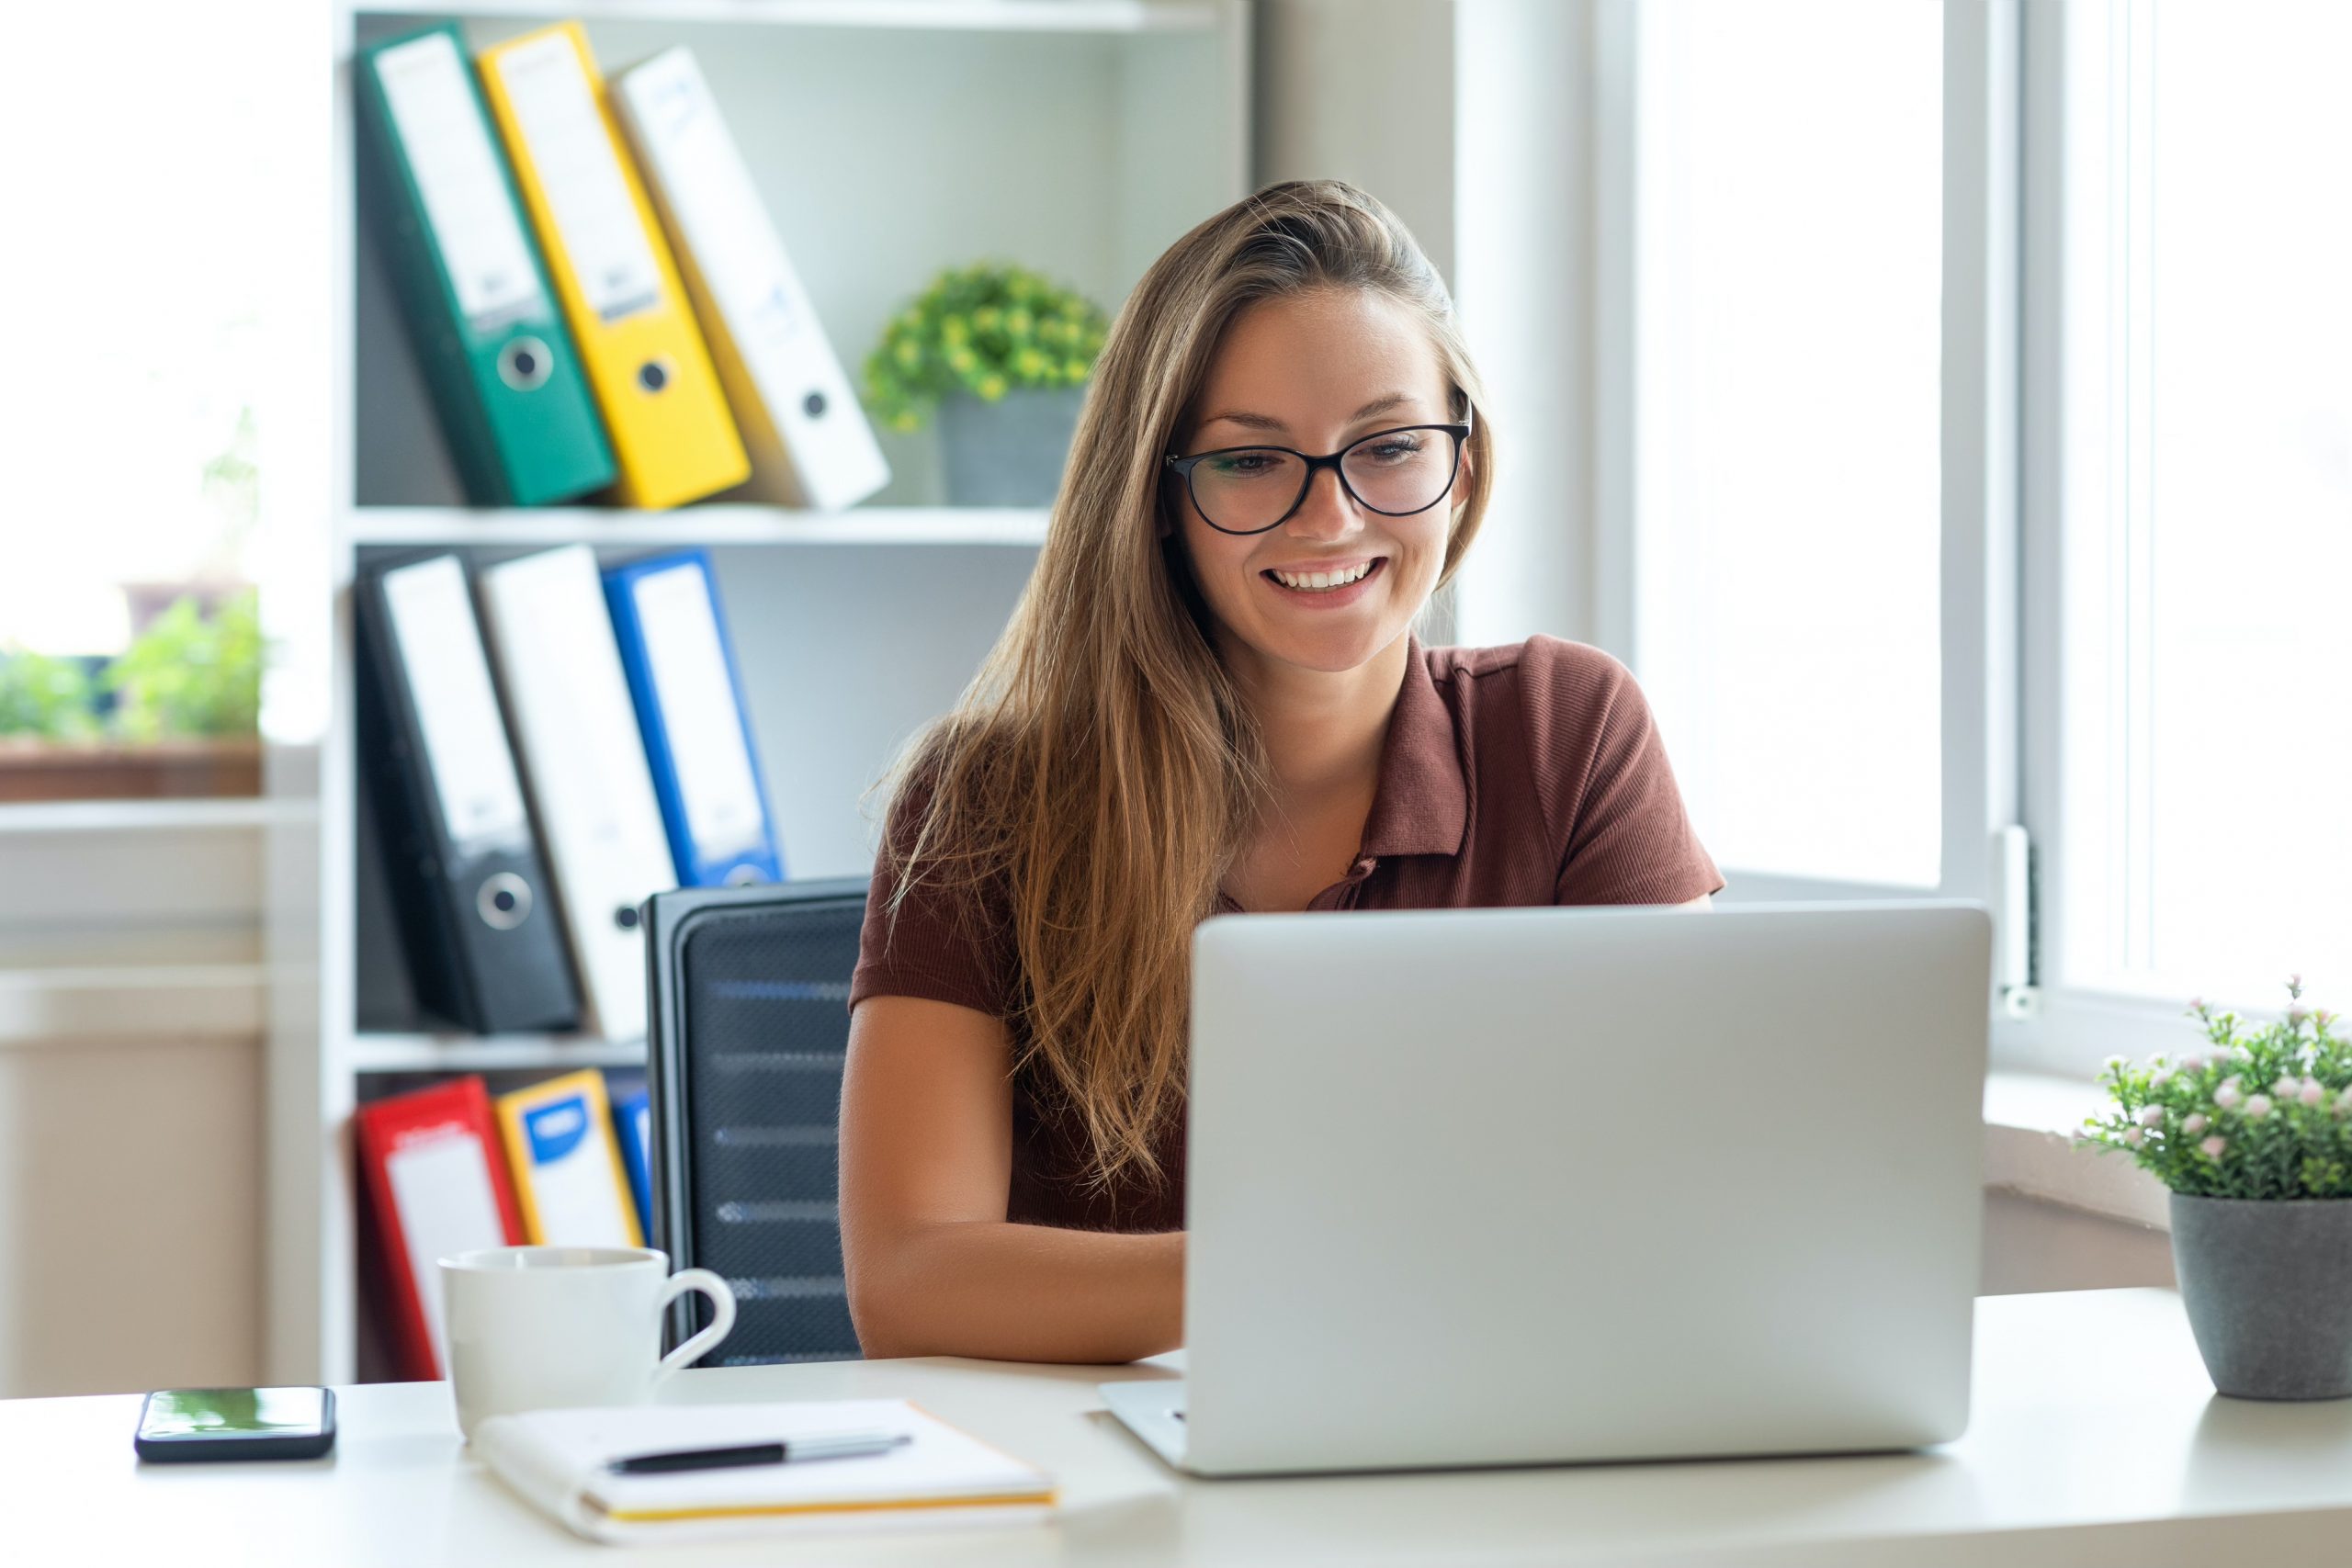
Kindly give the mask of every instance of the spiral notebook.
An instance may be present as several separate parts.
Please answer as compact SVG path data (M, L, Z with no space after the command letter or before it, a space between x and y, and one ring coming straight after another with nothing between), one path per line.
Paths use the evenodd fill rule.
M1046 1520L1057 1498L1052 1477L900 1400L854 1400L740 1405L650 1406L544 1411L485 1419L471 1441L478 1457L516 1494L586 1539L615 1543L715 1539L741 1535L1031 1524ZM884 1455L655 1474L615 1474L610 1461L633 1454L781 1441L831 1433L871 1430L908 1433L912 1441Z

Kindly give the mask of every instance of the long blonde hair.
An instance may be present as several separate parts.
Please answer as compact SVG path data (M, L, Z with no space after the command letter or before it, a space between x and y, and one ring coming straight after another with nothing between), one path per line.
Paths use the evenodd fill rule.
M1451 578L1479 527L1495 472L1482 392L1443 284L1403 224L1378 200L1344 183L1316 179L1272 185L1197 225L1154 262L1116 317L1096 366L1037 565L1012 617L956 708L914 739L888 782L905 817L891 915L918 885L987 890L1010 927L997 933L1017 955L1016 1066L1088 1134L1090 1185L1162 1176L1151 1139L1183 1103L1191 940L1257 817L1267 778L1261 734L1213 646L1179 538L1161 536L1163 455L1176 448L1226 325L1250 303L1321 288L1375 288L1423 319L1450 383L1451 417L1473 419L1468 473L1442 561L1440 585Z

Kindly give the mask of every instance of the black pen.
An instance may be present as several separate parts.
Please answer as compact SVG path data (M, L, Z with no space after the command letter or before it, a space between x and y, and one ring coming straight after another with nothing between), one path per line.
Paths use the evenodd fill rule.
M671 1450L635 1455L611 1461L606 1468L614 1473L639 1474L683 1472L861 1457L882 1453L910 1442L911 1435L877 1432L850 1432L767 1443L695 1450Z

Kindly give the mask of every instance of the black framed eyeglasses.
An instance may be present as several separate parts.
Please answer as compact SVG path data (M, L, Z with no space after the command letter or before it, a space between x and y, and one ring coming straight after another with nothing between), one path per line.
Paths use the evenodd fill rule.
M1167 468L1184 484L1193 506L1212 527L1232 535L1255 535L1286 523L1304 503L1318 469L1335 469L1340 484L1360 506L1385 516L1407 516L1426 511L1445 498L1457 474L1462 446L1472 429L1468 423L1405 426L1369 434L1333 454L1317 457L1279 446L1235 446L1189 456L1167 455Z

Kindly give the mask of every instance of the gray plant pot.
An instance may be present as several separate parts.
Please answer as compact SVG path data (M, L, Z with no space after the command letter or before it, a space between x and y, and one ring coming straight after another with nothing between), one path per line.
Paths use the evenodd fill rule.
M2219 1393L2235 1397L2269 1400L2316 1400L2352 1396L2352 1200L2253 1201L2198 1197L2170 1194L2171 1238L2177 1280L2197 1346Z
M993 404L966 391L950 394L939 405L939 422L948 500L951 506L1050 506L1058 488L1086 389L1080 388L1015 388Z

